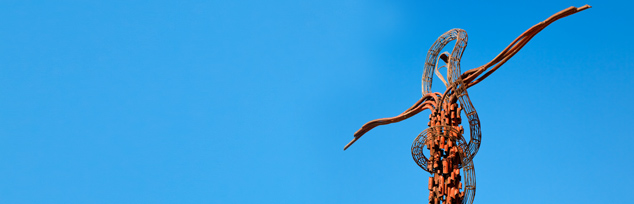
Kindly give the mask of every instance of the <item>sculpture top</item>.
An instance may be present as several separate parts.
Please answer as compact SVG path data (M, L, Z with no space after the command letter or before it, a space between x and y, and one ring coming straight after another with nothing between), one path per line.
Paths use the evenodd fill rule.
M466 89L467 89L477 84L489 76L512 57L537 34L546 27L555 21L591 7L588 4L581 7L570 7L554 14L545 20L533 26L519 36L491 61L479 67L468 70L460 75L460 58L467 44L467 36L465 31L461 29L452 29L444 34L433 44L428 53L424 69L422 80L422 89L423 97L417 101L414 105L398 116L373 120L363 125L358 131L354 133L354 139L347 144L344 148L345 150L362 136L375 127L402 121L426 109L431 108L431 105L424 103L439 96L437 94L431 94L432 71L436 70L438 52L448 43L456 39L457 41L451 54L445 59L448 66L447 70L449 83L445 93L440 95L443 99L451 95L459 95L463 93L467 95ZM468 143L476 145L474 139L479 139L479 122L477 131L473 131L475 127L471 127L471 141ZM471 157L477 153L477 147L473 146L472 153ZM464 109L468 116L468 110ZM479 148L479 140L477 145Z
M467 32L461 29L452 29L446 32L437 39L428 51L422 78L422 97L411 107L396 117L373 120L363 125L354 135L354 139L343 148L345 150L367 132L377 126L398 122L406 119L426 109L432 110L428 127L415 139L411 149L413 158L420 167L433 175L429 180L429 203L439 203L448 204L459 203L468 204L472 203L475 195L475 174L473 159L479 149L481 141L480 123L478 115L469 98L467 89L482 81L512 57L538 33L554 21L591 7L586 5L579 8L571 7L561 11L528 29L517 38L489 63L467 71L461 74L460 63L463 52L467 45ZM431 93L432 73L434 73L445 83L446 89L444 93ZM470 131L470 139L468 144L462 135L464 131L461 125L461 110L467 115ZM438 58L445 62L447 70L447 80L440 74L438 64ZM445 46L455 40L456 42L451 53L440 53ZM423 154L424 146L429 150L429 159ZM464 173L464 180L460 173L460 168Z

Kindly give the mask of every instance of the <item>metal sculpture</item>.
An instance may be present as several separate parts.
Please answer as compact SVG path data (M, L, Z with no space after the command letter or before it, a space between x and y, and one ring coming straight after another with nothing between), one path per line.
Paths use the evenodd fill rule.
M432 174L428 181L429 197L429 203L437 204L454 203L472 204L475 194L475 172L472 158L477 154L481 141L480 123L477 113L470 100L467 89L481 82L518 52L534 36L554 21L591 7L586 5L581 7L571 7L557 13L528 29L517 38L489 63L460 74L460 62L463 52L467 45L467 33L461 29L453 29L441 35L428 51L422 79L422 97L411 107L396 117L377 119L364 124L354 135L354 139L343 148L345 150L367 132L378 126L402 121L424 110L431 109L429 128L425 129L414 141L411 148L413 159L424 170ZM432 77L434 72L447 87L444 93L431 93ZM468 143L463 136L464 132L461 122L461 111L466 115L469 125L470 139ZM439 58L446 64L447 72L447 80L438 70L446 66L437 67ZM451 53L447 52L440 54L441 50L450 42L457 40ZM423 152L425 147L429 150L429 159L425 156ZM464 180L460 173L460 169L464 170Z

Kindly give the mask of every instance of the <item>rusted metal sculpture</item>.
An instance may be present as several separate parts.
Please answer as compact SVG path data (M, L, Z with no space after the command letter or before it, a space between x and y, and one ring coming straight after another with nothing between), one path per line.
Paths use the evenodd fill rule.
M354 135L354 139L343 148L345 150L367 132L375 127L401 121L427 109L431 110L429 128L425 129L414 141L411 148L413 158L422 169L432 174L428 181L429 197L429 203L437 204L454 203L472 204L475 194L475 172L472 160L477 153L481 142L480 122L477 113L470 100L466 89L477 84L494 72L520 50L534 36L554 21L591 7L586 5L581 7L570 7L555 14L524 32L491 61L486 64L460 74L460 60L467 43L467 33L461 29L453 29L441 35L428 51L422 79L422 97L411 107L396 117L377 119L364 124ZM437 75L447 87L445 93L431 92L432 78L433 72ZM465 114L469 124L470 139L467 143L462 135L464 131L461 125L461 111ZM439 58L445 62L447 70L447 80L440 74L438 64ZM451 53L447 52L440 54L441 50L450 42L457 40ZM423 151L425 147L429 150L429 159L424 155ZM460 169L464 170L464 180L460 173Z

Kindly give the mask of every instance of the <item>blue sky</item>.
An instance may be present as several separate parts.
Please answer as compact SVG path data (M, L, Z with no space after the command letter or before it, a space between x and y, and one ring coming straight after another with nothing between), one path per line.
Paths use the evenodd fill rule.
M634 54L632 1L506 1L492 2L400 1L327 0L323 1L146 1L124 2L100 1L0 1L0 183L0 203L426 203L428 175L411 158L410 147L413 140L426 127L429 110L402 122L373 129L345 152L341 150L360 126L369 120L398 115L420 98L422 67L426 52L439 35L452 28L463 28L469 35L469 43L461 62L463 71L487 63L523 31L564 8L588 4L594 7L557 21L541 32L497 72L468 91L482 122L482 146L474 160L477 178L476 203L624 203L632 193L632 145ZM436 82L434 90L444 89Z

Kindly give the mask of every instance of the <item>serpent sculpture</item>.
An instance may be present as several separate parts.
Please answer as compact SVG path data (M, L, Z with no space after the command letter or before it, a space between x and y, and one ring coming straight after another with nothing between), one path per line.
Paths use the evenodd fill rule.
M554 21L591 7L586 5L581 7L570 7L555 14L530 28L518 37L497 56L486 64L460 74L460 63L461 57L467 45L467 33L461 29L452 29L440 36L432 46L427 54L422 80L422 97L411 107L396 117L377 119L364 124L354 135L354 139L344 147L344 151L362 136L376 126L399 122L427 109L431 111L428 128L421 132L414 141L411 148L413 159L424 170L432 174L428 181L429 197L429 203L435 204L456 203L470 204L474 201L476 183L473 159L477 153L481 143L480 123L478 115L469 98L467 89L479 83L495 71L519 51L534 36ZM431 92L432 80L432 73L436 74L447 87L444 93ZM469 125L470 139L468 143L463 136L464 132L461 122L461 111L465 113ZM439 72L438 61L439 57L446 64L447 72L447 80ZM447 52L440 54L440 52L446 45L455 40L456 42L451 53ZM425 147L429 150L429 159L424 155L423 151ZM461 168L464 175L464 180L459 172Z

